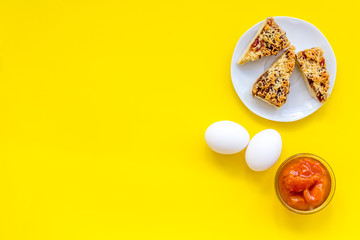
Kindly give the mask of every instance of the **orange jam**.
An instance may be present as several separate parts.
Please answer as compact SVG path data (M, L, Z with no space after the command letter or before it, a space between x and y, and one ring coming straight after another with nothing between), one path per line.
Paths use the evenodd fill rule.
M325 166L317 160L309 157L298 157L288 162L282 169L279 175L278 182L278 189L281 197L287 205L295 209L305 211L314 209L324 203L329 195L331 188L331 178L329 173Z

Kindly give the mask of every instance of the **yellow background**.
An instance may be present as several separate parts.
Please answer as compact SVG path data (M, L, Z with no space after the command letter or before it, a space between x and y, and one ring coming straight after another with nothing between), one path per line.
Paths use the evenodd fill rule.
M70 1L0 1L0 239L197 239L310 238L337 239L342 236L357 236L359 209L359 127L358 86L358 42L359 34L357 30L359 4L354 1L295 1L275 3L268 1ZM327 103L313 115L294 123L277 123L257 117L244 106L234 91L230 76L230 62L236 42L246 30L269 15L274 16L292 16L312 23L324 33L336 54L338 67L335 87ZM288 211L277 200L273 187L273 179L277 168L285 158L299 152L314 153L326 159L333 168L337 179L337 187L333 201L325 210L310 216L299 216ZM204 140L205 129L212 123L221 120L233 120L247 128L251 136L264 129L275 128L283 137L283 149L280 159L275 166L264 172L253 172L246 165L243 152L230 156L223 156L210 151Z

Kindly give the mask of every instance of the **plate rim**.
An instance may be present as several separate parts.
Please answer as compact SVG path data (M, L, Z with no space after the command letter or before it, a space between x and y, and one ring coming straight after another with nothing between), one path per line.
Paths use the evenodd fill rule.
M271 121L278 122L294 122L300 120L309 116L314 113L327 103L327 101L319 106L319 107L312 112L306 114L300 117L292 119L287 120L275 119L270 118L272 117L263 116L259 113L250 108L243 100L235 87L234 80L233 65L233 61L235 56L236 48L239 42L252 28L266 20L266 19L263 20L253 25L244 32L240 37L236 43L232 56L230 64L230 68L232 84L236 93L240 99L243 104L253 113L258 116ZM301 19L293 17L285 16L274 16L273 19L279 18L290 19L302 22L309 25L319 32L325 40L326 42L330 47L332 53L334 57L334 66L335 64L334 75L333 86L331 90L328 95L328 99L329 98L335 86L335 83L337 71L337 65L336 56L334 51L330 43L323 33L314 25L311 23Z

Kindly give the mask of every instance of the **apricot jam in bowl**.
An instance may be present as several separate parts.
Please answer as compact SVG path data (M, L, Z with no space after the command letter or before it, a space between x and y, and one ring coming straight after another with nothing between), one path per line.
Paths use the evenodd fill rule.
M335 177L331 168L327 162L321 158L313 154L305 153L300 153L290 157L283 162L278 169L275 178L275 189L280 202L288 209L293 212L300 214L309 214L317 212L321 210L327 206L333 197L335 190Z

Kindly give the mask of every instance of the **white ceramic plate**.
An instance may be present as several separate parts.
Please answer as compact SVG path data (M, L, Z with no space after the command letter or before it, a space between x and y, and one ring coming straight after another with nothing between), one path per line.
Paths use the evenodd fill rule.
M289 122L301 119L313 113L323 105L311 97L301 76L298 68L296 65L290 79L290 92L287 101L282 108L278 109L257 98L253 98L251 92L252 86L254 82L284 51L279 52L277 56L273 56L265 57L254 62L250 62L240 65L236 63L242 53L256 33L262 22L260 22L249 29L239 40L234 51L231 64L231 76L234 87L238 95L244 104L254 113L264 118L275 121L282 122ZM325 37L314 25L299 19L288 17L274 17L277 24L285 31L288 38L296 48L296 52L315 47L320 47L325 51L324 55L326 62L326 66L330 76L330 82L329 97L334 86L336 74L336 61L334 53L329 43Z

